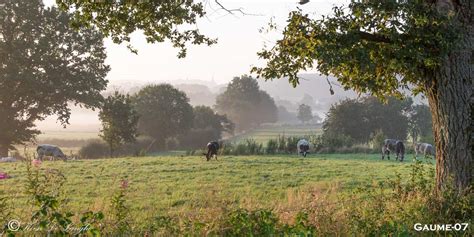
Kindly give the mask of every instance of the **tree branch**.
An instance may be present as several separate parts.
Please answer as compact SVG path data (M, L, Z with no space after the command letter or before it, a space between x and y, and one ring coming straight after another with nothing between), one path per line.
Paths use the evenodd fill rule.
M263 15L257 14L253 14L244 12L242 9L243 8L229 9L227 8L221 3L217 0L215 0L215 3L222 9L226 11L230 14L234 15L234 12L239 12L243 15L244 15L261 16Z
M359 31L358 34L361 38L362 39L369 41L375 42L386 43L393 43L393 41L386 37L378 34L373 34L361 31Z

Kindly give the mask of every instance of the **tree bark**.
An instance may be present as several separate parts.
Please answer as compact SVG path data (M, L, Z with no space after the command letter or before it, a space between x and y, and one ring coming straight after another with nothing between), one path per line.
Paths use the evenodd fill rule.
M0 144L0 157L7 157L8 155L8 150L9 152L8 146Z
M429 101L433 122L433 129L436 147L436 190L440 193L447 185L451 185L460 192L472 186L472 175L474 166L473 159L473 145L474 137L473 130L474 126L473 121L474 93L473 95L474 67L474 27L471 25L467 25L464 39L458 48L454 50L444 59L442 64L438 70L431 72L426 84L426 94Z

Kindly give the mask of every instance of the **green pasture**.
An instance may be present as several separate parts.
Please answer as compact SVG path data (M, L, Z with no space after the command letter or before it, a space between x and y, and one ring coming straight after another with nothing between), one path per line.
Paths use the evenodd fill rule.
M264 126L235 136L228 139L228 141L233 142L237 142L242 141L248 139L253 139L260 143L265 144L270 139L277 139L278 135L283 135L288 137L292 136L297 137L303 137L313 135L318 135L322 133L320 126L311 125L313 126L308 125L304 126Z
M79 140L96 139L100 138L99 133L95 132L91 132L71 131L44 131L36 137L39 140L49 140L53 139L64 140Z
M411 155L407 155L407 161L403 162L380 160L379 155L353 154L333 154L329 155L311 155L306 158L286 155L266 156L240 156L236 157L226 156L207 162L200 156L171 156L67 161L45 161L40 167L43 171L50 169L59 169L67 179L63 190L68 202L65 208L79 214L88 210L101 210L107 212L110 206L110 198L119 188L122 178L130 182L127 195L127 204L131 208L130 213L136 223L144 223L159 215L191 216L196 215L218 215L225 209L240 207L253 209L260 208L270 208L277 211L295 205L302 204L304 199L311 195L349 195L356 188L395 178L396 173L400 173L403 179L407 179L410 171ZM23 220L32 213L24 192L26 176L26 165L20 161L15 163L0 163L0 171L8 173L13 178L0 180L0 189L13 198L11 202L15 209L15 217Z

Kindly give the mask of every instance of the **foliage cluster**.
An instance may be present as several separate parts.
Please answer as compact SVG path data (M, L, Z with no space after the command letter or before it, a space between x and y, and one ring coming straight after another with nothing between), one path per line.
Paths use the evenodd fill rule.
M154 146L153 139L145 137L139 137L135 142L131 143L123 144L119 147L118 146L114 152L115 156L144 156L148 152L154 152L159 150L157 146ZM78 154L80 158L85 159L94 159L108 157L110 150L109 145L99 140L91 140L80 148Z
M388 98L387 103L384 104L374 97L364 97L360 99L347 99L336 104L331 107L323 124L322 146L334 147L351 146L354 144L364 144L373 143L375 136L382 134L387 138L403 140L407 140L407 135L412 135L411 139L424 139L432 133L431 126L431 117L429 113L429 107L426 105L413 105L411 98L400 100L392 97ZM373 148L378 147L382 144L379 136L377 144L372 144Z
M2 136L0 136L0 156L8 156L8 150L13 149L13 145L22 144L34 138L40 131L35 128L35 122L42 120L51 115L57 115L59 122L63 125L68 124L71 113L70 104L80 105L89 108L95 108L99 106L101 99L100 92L106 88L107 82L105 77L110 68L105 63L106 53L103 44L103 35L94 28L83 28L73 29L69 26L72 17L70 13L63 12L55 7L45 7L42 1L20 1L8 0L1 3L0 10L0 66L0 115Z
M240 77L236 77L229 83L224 92L217 96L215 108L219 113L227 115L230 120L234 122L236 126L236 130L241 131L256 127L263 123L277 122L278 110L272 97L264 91L260 90L259 86L256 80L249 76L245 75Z
M104 99L99 112L99 118L102 123L102 128L100 136L109 146L109 151L110 157L114 156L117 149L119 149L123 144L135 142L137 135L138 137L137 129L137 125L139 117L133 106L130 96L121 94L117 90L113 94Z
M300 121L304 123L309 121L313 119L312 108L308 105L304 104L300 104L297 111L297 117Z

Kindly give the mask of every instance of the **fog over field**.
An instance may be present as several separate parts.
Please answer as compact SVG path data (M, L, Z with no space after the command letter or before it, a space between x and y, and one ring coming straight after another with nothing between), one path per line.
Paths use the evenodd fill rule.
M345 91L334 78L330 78L331 85L335 93L331 96L329 85L325 78L316 74L303 74L301 77L300 85L295 88L290 84L287 79L282 79L270 81L259 80L259 87L273 97L277 105L282 105L291 112L295 112L298 105L304 103L311 105L315 114L323 118L331 104L346 98L354 98L358 95L352 90ZM213 106L217 95L222 92L226 85L215 81L193 80L188 80L184 79L171 81L159 80L153 82L126 80L112 81L109 85L107 90L102 94L106 95L116 90L131 94L136 93L139 89L148 84L169 83L186 93L190 99L190 103L194 106L201 105ZM71 106L72 110L72 114L69 125L65 128L56 122L56 117L52 116L43 121L38 122L37 125L43 132L58 131L73 131L96 132L100 131L100 124L97 111ZM313 98L312 103L303 100L306 94Z
M168 41L161 44L148 44L140 31L135 32L131 38L131 43L138 51L138 55L131 53L124 44L120 45L114 44L111 39L106 39L105 44L107 55L106 63L112 67L107 76L110 91L116 89L127 91L136 92L141 86L152 83L170 83L187 93L192 105L202 104L212 106L216 95L231 81L233 77L249 74L251 67L262 63L256 53L266 44L271 45L280 37L280 33L261 33L261 28L267 26L270 20L283 27L289 11L296 10L297 4L291 0L260 1L224 1L225 5L230 9L241 9L251 15L243 16L239 14L231 15L225 11L219 10L216 5L207 5L206 9L209 13L206 17L198 20L198 25L201 32L210 37L217 38L219 43L210 47L189 45L187 57L183 59L176 58L178 52ZM265 90L277 101L299 103L306 92L316 100L316 104L323 103L322 108L327 108L327 102L332 102L346 95L336 91L336 96L329 96L329 89L325 80L319 80L309 83L303 82L300 87L293 90L286 80L272 82L261 82L260 86ZM100 127L96 112L74 108L67 130L63 129L61 125L56 123L56 117L51 117L37 123L38 127L43 131L52 130L71 131L99 131ZM330 12L333 6L347 3L347 0L317 1L308 3L306 7L311 10L310 14L317 16ZM55 0L44 0L47 6L54 5ZM318 115L323 115L322 109L314 108ZM209 89L193 86L194 84L203 85ZM276 88L282 86L281 90Z

